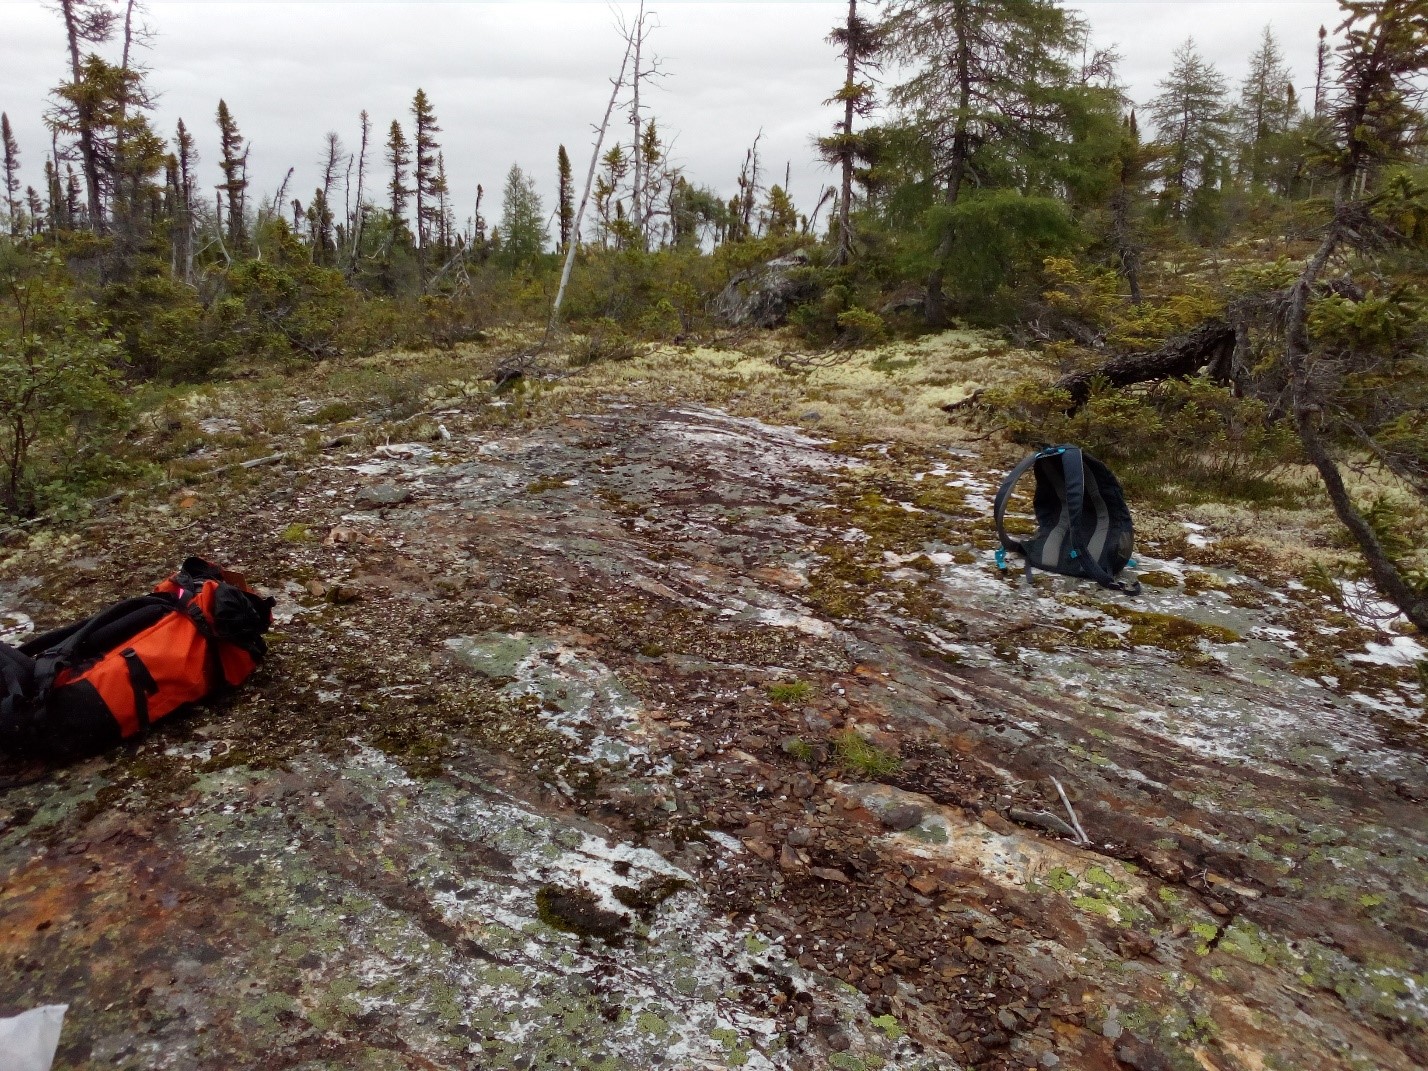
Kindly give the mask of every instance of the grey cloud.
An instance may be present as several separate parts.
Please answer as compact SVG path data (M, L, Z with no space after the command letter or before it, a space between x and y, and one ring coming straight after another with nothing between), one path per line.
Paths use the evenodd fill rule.
M415 4L346 4L154 3L150 19L159 35L147 58L160 99L156 125L167 133L181 115L198 137L207 186L217 182L215 104L223 96L253 144L251 174L260 196L271 196L289 166L297 168L290 191L305 200L316 182L325 132L336 129L351 152L358 146L358 112L366 107L374 122L371 167L380 186L382 145L391 118L407 123L411 95L421 85L435 104L458 218L468 215L478 181L487 187L487 214L496 215L503 175L514 160L535 176L551 205L556 145L564 142L581 173L622 49L609 8L599 3ZM792 164L795 201L808 211L830 175L817 159L812 139L830 129L834 112L823 105L842 77L833 50L823 39L846 10L844 3L674 3L653 4L663 24L651 40L669 75L647 94L654 115L692 178L730 194L745 151L757 132L769 181L781 181L786 162ZM1080 4L1099 44L1117 43L1124 58L1122 73L1138 101L1151 95L1175 48L1189 34L1236 84L1263 25L1272 22L1301 86L1312 85L1315 36L1320 23L1334 24L1338 6L1331 2L1155 3L1095 1ZM0 108L8 111L21 144L25 181L38 186L48 137L40 121L49 88L64 76L64 54L60 20L35 0L0 0Z

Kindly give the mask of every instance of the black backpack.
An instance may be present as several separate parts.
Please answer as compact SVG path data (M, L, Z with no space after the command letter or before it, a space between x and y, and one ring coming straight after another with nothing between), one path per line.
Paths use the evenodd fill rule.
M1024 459L1006 477L995 496L995 523L1002 546L997 552L998 567L1005 569L1007 549L1023 555L1028 577L1033 568L1094 580L1103 586L1137 595L1141 589L1138 581L1128 584L1116 578L1131 560L1133 545L1133 523L1119 482L1104 464L1074 445L1049 446ZM1036 534L1023 542L1008 535L1004 523L1007 502L1016 483L1031 468L1036 478L1034 509L1038 525Z

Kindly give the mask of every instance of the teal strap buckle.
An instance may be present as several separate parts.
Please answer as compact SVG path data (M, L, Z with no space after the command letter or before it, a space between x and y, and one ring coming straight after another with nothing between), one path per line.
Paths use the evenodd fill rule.
M1006 552L1005 548L998 548L995 553L995 558L998 569L1002 571L1006 571L1008 567L1006 557Z

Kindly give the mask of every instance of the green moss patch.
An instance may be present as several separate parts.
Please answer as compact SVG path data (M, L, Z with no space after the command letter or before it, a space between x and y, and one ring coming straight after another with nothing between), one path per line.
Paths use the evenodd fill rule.
M597 938L609 944L619 945L623 940L631 920L626 916L603 908L595 895L587 889L547 885L538 890L535 898L538 918L552 928L587 938Z
M1157 588L1166 589L1179 587L1179 583L1174 573L1167 570L1153 570L1138 573L1138 578L1142 585Z
M1118 606L1106 605L1100 608L1111 616L1128 623L1132 626L1124 639L1133 646L1154 647L1179 653L1201 653L1201 641L1221 644L1238 643L1243 638L1231 629L1220 626L1206 624L1175 615L1133 610Z
M357 416L359 412L358 408L352 403L347 401L335 401L326 404L308 416L303 418L303 424L325 424L340 423L351 419Z
M549 490L557 489L566 486L567 482L565 478L556 476L542 476L528 484L525 489L528 494L537 495Z
M652 914L662 903L677 893L691 887L688 881L670 876L650 877L638 887L620 886L614 888L613 895L620 903L644 915Z

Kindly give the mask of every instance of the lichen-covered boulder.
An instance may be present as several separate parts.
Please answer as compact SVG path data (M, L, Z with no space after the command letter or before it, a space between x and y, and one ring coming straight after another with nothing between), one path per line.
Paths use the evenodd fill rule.
M773 328L784 324L795 307L816 297L817 287L809 267L809 256L804 252L797 250L736 275L714 301L714 310L719 321L727 326Z

